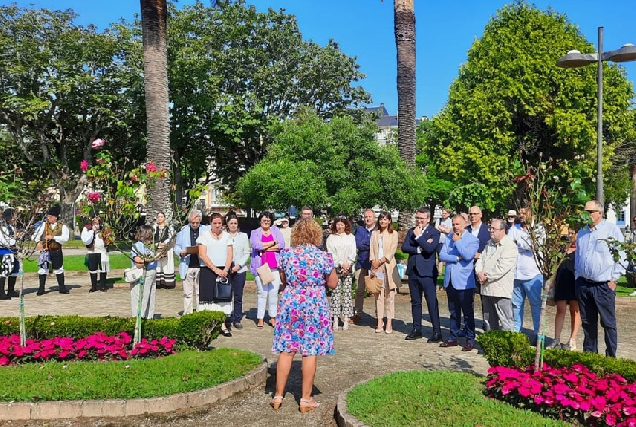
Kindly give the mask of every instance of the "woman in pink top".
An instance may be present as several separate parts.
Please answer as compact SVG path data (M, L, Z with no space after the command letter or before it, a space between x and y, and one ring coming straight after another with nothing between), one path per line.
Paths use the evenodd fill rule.
M264 324L265 311L266 303L269 303L268 308L271 327L275 325L278 301L277 297L280 286L280 281L279 264L280 258L279 251L285 248L285 244L283 235L277 227L272 227L273 221L273 216L266 212L262 212L259 217L260 227L252 231L250 238L252 252L250 270L254 276L258 291L257 306L257 327L262 329ZM264 264L267 264L271 268L274 279L268 283L263 283L257 273L257 269Z

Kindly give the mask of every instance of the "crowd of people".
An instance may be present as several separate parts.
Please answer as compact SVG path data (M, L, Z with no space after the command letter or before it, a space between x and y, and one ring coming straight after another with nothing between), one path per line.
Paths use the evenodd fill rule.
M202 211L192 210L187 223L178 233L165 222L165 214L159 213L155 226L139 226L131 255L133 267L144 268L145 277L131 281L131 315L153 318L157 287L174 288L174 257L178 257L183 289L184 314L207 309L226 313L221 335L232 337L232 329L243 329L243 293L248 269L254 275L257 289L256 328L263 329L266 322L275 330L272 350L279 353L276 389L271 405L277 410L281 405L292 359L297 352L303 356L302 412L314 409L318 404L310 397L318 355L333 353L333 332L363 321L366 283L375 283L374 300L375 333L393 333L395 295L402 279L396 258L398 239L390 212L365 210L361 226L342 215L332 219L327 239L308 206L301 209L301 217L291 229L288 218L275 221L273 215L264 211L258 218L259 227L247 234L238 230L238 217L232 211L224 217L214 212L209 226L202 225ZM422 338L423 295L433 331L426 341L447 348L462 345L462 351L474 350L476 333L475 294L480 293L482 330L522 331L526 298L529 304L532 321L531 342L538 339L544 278L535 261L536 239L543 235L529 207L509 211L507 218L495 218L485 225L480 207L472 206L466 215L443 209L441 218L433 224L431 212L426 206L415 211L415 226L407 232L400 250L409 256L406 266L412 311L412 330L404 338L410 341ZM554 298L557 306L553 347L575 350L578 328L584 329L583 351L598 352L598 317L604 330L606 356L616 357L617 341L615 306L616 282L626 272L621 260L615 261L606 239L624 240L619 228L603 219L603 205L593 199L584 205L591 223L578 230L569 229L566 256L556 275ZM32 237L40 250L38 295L43 294L50 267L55 272L59 293L68 293L64 280L62 245L70 238L67 226L58 221L60 210L56 204L47 213L47 221L38 227ZM80 233L87 250L87 265L91 281L90 292L105 291L109 268L108 243L98 215ZM15 251L14 214L9 208L3 214L0 247L6 252ZM15 296L15 264L3 262L0 278L0 300ZM445 336L440 322L437 280L442 273L451 325ZM568 305L571 318L570 338L560 341ZM334 290L329 301L326 288ZM10 285L5 292L5 278Z

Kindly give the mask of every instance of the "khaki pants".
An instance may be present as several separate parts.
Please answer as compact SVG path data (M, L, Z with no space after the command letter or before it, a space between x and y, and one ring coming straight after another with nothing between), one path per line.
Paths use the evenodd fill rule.
M377 316L378 319L381 319L385 317L388 319L394 319L395 307L394 302L395 296L397 289L389 290L388 285L388 280L386 272L386 267L383 267L382 269L385 276L384 285L380 293L375 296L375 300Z
M194 309L198 308L199 292L199 278L200 268L188 268L186 276L182 282L183 287L184 305L184 315L193 313Z
M364 279L369 273L368 269L363 268L356 270L355 274L356 282L356 292L354 306L354 313L360 315L364 311L363 309L365 293L365 288Z

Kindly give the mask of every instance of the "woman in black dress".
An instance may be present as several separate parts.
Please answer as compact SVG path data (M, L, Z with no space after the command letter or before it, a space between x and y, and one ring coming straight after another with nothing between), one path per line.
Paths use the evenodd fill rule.
M576 338L581 324L581 320L578 301L575 294L575 277L574 273L576 242L577 235L576 229L568 228L568 239L569 243L566 254L566 257L558 269L555 284L555 298L557 310L555 318L555 339L551 346L553 348L560 348L568 350L576 350ZM571 320L571 335L569 341L565 343L561 343L560 336L563 328L566 312L566 306L569 305Z

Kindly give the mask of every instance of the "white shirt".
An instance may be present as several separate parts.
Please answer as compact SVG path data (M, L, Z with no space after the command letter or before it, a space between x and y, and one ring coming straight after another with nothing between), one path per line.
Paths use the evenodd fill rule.
M66 225L62 225L62 230L60 236L54 236L54 240L61 245L65 243L69 240L69 230ZM33 241L38 242L40 241L44 232L47 222L43 222L42 224L36 231L33 235L32 238ZM49 226L52 231L56 230L60 225L57 221L56 223L49 223Z
M215 267L223 269L225 267L228 251L228 247L233 245L233 241L228 232L222 231L220 240L214 239L209 230L199 236L196 241L199 244L206 246L206 254L212 262ZM202 260L200 266L204 267L205 265Z
M335 267L340 267L345 263L354 264L356 257L356 249L355 236L352 234L341 233L343 234L332 234L327 238L326 245L327 251L332 255Z

